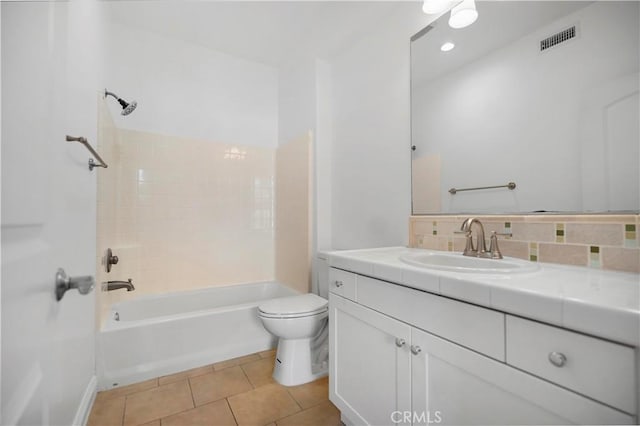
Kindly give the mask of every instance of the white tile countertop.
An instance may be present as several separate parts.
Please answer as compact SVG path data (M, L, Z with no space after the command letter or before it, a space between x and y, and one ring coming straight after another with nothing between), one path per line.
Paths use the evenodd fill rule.
M640 346L640 275L636 274L562 265L539 263L540 268L536 271L511 274L465 273L444 271L410 265L400 260L400 256L423 253L452 253L401 247L382 248L325 252L330 266L417 289L578 331L634 346Z

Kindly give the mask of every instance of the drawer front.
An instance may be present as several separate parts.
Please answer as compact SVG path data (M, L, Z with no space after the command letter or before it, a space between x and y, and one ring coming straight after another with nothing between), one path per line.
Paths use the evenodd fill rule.
M413 289L363 276L358 276L358 286L357 301L361 304L396 318L428 332L467 347L501 361L505 360L504 345L504 314L498 312Z
M635 353L632 348L567 330L507 315L506 351L507 363L523 370L632 414L637 412L635 399L636 389Z
M356 274L335 268L331 268L329 272L329 290L330 292L344 297L351 300L356 300Z

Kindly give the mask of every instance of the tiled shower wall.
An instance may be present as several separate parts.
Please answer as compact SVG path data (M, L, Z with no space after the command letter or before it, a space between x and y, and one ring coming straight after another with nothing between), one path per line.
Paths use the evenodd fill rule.
M534 261L591 267L592 268L640 273L640 216L632 214L624 215L541 215L477 216L483 223L487 242L492 231L512 234L499 237L499 246L503 255ZM443 216L410 216L409 246L447 251L463 251L465 246L465 236L453 232L459 230L462 223L468 216Z
M311 226L311 207L311 154L312 134L310 133L279 146L276 153L275 228L275 274L276 280L305 294L309 290L311 266Z
M105 108L101 106L99 148L109 165L109 169L96 169L98 176L98 253L101 264L105 249L111 247L120 260L110 273L99 271L98 282L132 279L136 289L133 293L122 290L99 293L101 319L111 303L143 295L187 290L220 285L273 280L276 274L276 253L295 253L304 257L308 249L307 234L301 239L300 230L308 232L307 209L297 216L282 217L280 225L287 234L280 239L285 246L276 252L275 223L275 164L276 149L234 145L128 130L117 129ZM283 150L281 174L307 178L303 186L308 187L308 160L310 139ZM308 202L309 192L293 190L280 201L285 209L294 209ZM301 291L308 291L308 269L303 282L286 282ZM296 272L280 271L284 277L296 276ZM288 228L292 220L299 229Z

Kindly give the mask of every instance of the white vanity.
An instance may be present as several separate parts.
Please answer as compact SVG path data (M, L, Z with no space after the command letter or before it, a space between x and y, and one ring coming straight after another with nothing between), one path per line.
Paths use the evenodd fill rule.
M612 272L540 263L538 270L473 272L455 272L411 265L405 261L419 255L445 253L399 247L378 249L331 252L327 257L329 266L330 350L330 399L340 410L345 424L627 424L637 423L639 402L640 286L637 274Z

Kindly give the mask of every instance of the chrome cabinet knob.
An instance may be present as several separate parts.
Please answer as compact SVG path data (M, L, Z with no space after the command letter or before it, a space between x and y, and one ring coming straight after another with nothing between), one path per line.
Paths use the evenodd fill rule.
M338 287L338 288L343 286L343 281L339 280L336 280L335 282L335 286Z
M399 347L403 347L406 343L405 339L401 338L396 338L395 341L396 346Z
M559 352L554 351L549 353L548 358L549 360L554 366L559 367L563 367L566 363L567 359L565 355Z
M418 355L422 350L419 346L415 345L417 346L412 345L411 347L411 351L414 355Z

